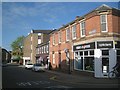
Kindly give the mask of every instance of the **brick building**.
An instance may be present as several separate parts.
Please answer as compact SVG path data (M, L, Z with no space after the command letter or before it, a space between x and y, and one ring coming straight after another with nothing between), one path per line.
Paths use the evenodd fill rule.
M114 66L120 57L120 22L119 24L120 18L120 10L115 8L113 8L103 4L99 7L90 12L83 16L77 16L76 19L69 23L56 30L50 34L50 60L53 68L59 68L63 70L68 70L69 68L69 60L66 56L65 51L66 48L68 51L67 55L70 59L70 70L73 71L79 71L93 73L95 77L107 77L109 71L111 71L113 66Z
M34 64L35 62L36 64L36 49L37 45L47 41L47 38L49 38L47 34L52 30L31 30L31 33L28 34L28 36L26 36L24 40L23 53L23 65L24 65L30 62Z

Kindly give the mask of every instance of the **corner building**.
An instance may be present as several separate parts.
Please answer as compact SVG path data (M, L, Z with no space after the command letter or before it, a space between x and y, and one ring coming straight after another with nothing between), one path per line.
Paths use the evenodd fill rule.
M120 10L115 8L110 7L104 4L99 7L85 15L80 17L78 15L75 20L67 24L56 30L50 34L50 60L53 68L59 68L63 70L68 70L68 58L66 58L66 53L65 55L64 49L66 49L66 47L69 51L68 55L70 59L70 70L72 71L76 71L93 73L95 77L108 77L108 72L110 72L118 60L119 62L120 54Z

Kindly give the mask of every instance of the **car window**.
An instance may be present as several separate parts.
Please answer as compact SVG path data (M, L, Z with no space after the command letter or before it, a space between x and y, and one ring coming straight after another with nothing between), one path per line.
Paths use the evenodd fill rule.
M26 64L29 65L34 65L32 64Z

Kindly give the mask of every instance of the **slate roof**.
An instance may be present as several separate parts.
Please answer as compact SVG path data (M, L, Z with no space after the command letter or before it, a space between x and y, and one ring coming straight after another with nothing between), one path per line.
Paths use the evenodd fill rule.
M51 30L32 30L32 33L41 33L48 34L53 31Z

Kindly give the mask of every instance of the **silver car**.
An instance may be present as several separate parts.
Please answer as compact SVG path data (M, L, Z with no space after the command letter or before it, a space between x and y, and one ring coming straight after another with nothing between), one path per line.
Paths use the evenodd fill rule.
M42 64L34 64L32 70L35 71L45 71L45 66Z

